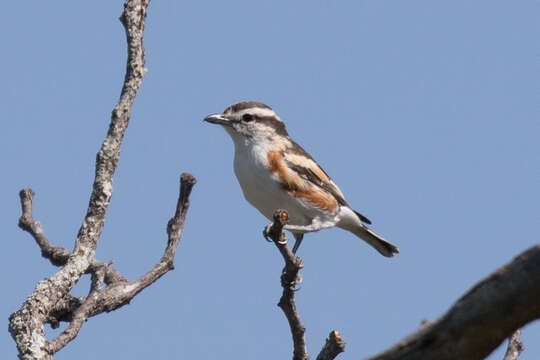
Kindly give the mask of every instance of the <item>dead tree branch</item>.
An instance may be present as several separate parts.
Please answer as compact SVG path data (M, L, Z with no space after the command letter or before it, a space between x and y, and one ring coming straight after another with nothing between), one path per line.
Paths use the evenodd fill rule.
M341 337L338 331L334 330L330 332L330 333L324 345L316 359L317 360L332 360L336 358L341 352L344 352L345 346L345 341Z
M516 360L524 350L524 345L521 339L521 329L517 329L511 336L508 341L508 346L503 360Z
M523 350L519 329L526 324L540 317L540 245L536 245L524 252L480 282L459 299L450 310L436 322L424 322L419 330L385 351L365 360L405 360L436 359L440 360L461 359L483 359L487 356L507 338L511 336L505 360L515 360ZM277 246L285 261L281 279L283 291L279 304L288 320L293 338L294 348L293 359L309 359L304 337L305 329L302 324L294 301L298 272L303 266L302 261L289 250L286 244L287 240L282 230L288 219L288 214L283 210L277 210L274 215L274 221L265 232ZM332 331L316 360L333 359L345 349L345 343L337 331Z
M55 275L38 283L36 288L19 309L10 316L9 330L17 345L20 359L52 359L53 355L76 337L82 325L88 318L104 312L111 311L126 304L141 291L174 267L173 262L184 224L189 205L189 197L196 180L192 175L182 174L181 178L180 193L174 217L170 220L167 228L168 240L164 254L158 263L138 280L129 281L108 263L93 259L105 219L106 212L111 199L113 177L118 164L121 144L130 119L131 109L146 69L143 40L147 9L150 0L127 0L120 18L126 32L128 47L128 56L125 77L119 101L113 110L108 132L96 158L95 178L86 215L78 233L73 251L52 245L45 235L40 223L34 220L32 208L34 193L31 189L25 189L20 192L22 215L19 221L19 226L32 235L42 252L42 256L48 259L53 265L62 267ZM69 292L84 273L92 275L92 284L88 296L80 298L73 297ZM44 334L44 325L48 323L57 328L62 320L69 322L69 326L55 339L48 341Z
M282 255L285 262L285 266L282 271L281 280L281 284L283 288L283 292L278 304L284 313L289 323L290 329L292 334L294 347L293 360L309 360L309 356L304 338L305 328L302 324L294 299L296 288L298 273L303 266L301 259L293 254L287 245L287 240L286 236L282 230L288 219L288 215L286 211L278 210L274 214L274 220L272 225L267 234L273 241Z
M293 339L294 348L293 355L293 360L310 360L305 341L305 328L302 323L294 300L299 270L303 268L302 260L293 253L287 245L287 238L283 231L283 226L288 222L288 215L286 211L282 210L276 210L273 218L273 222L265 231L265 235L271 238L280 252L285 262L281 277L281 283L283 292L278 304L284 313L288 321ZM341 338L337 331L333 331L327 340L325 345L317 358L319 360L333 360L339 353L344 351L345 343Z
M65 266L72 252L64 248L54 246L45 235L40 223L33 218L33 197L36 195L32 189L24 189L19 192L22 210L22 215L19 220L19 227L31 234L40 248L42 256L50 261L52 265L59 266ZM89 268L84 272L87 274L92 274L99 268L105 268L105 276L104 280L107 285L116 281L127 280L115 269L109 263L105 263L96 259L92 259Z
M389 360L398 359L402 360L423 359L483 359L487 356L507 338L526 324L540 317L540 244L530 248L477 284L457 301L452 308L437 321L427 325L382 353L369 358L368 360Z
M109 284L105 289L101 289L104 284L104 279L108 266L104 265L92 274L92 285L90 293L86 298L80 299L80 303L72 308L69 314L70 324L66 330L55 339L49 343L49 352L54 353L61 349L70 341L75 338L85 321L89 318L104 312L109 312L129 303L138 293L156 281L163 275L174 268L174 259L183 229L185 220L189 206L189 197L196 180L192 175L185 173L181 175L180 192L174 217L170 220L167 228L168 240L164 255L152 269L135 281L117 281Z
M168 239L166 248L162 257L152 269L135 281L128 281L108 264L94 260L87 270L92 276L92 283L89 295L82 298L76 298L69 294L65 294L49 311L41 326L48 322L55 329L62 320L70 323L67 329L60 334L57 338L49 342L45 340L43 354L49 358L75 338L85 321L89 318L102 313L112 311L126 304L141 291L156 281L163 275L174 268L174 258L182 233L189 205L189 197L196 180L192 175L185 173L181 175L180 192L174 216L169 220L167 228ZM32 199L25 197L34 192L30 189L26 189L20 192L23 199L23 215L34 227L40 224L34 221L31 212ZM66 251L66 258L72 257L73 253L56 248L47 240L47 245L41 248L44 256L49 257L52 253ZM20 318L19 310L10 317L11 322L16 321ZM43 251L44 247L51 251ZM22 358L33 358L20 356ZM33 293L30 298L36 295ZM106 288L102 289L105 284Z

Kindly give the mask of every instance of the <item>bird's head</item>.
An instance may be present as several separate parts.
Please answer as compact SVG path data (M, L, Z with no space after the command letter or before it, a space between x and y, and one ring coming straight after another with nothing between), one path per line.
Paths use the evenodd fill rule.
M284 124L276 113L268 106L262 103L254 101L245 101L227 107L221 114L214 114L207 116L204 120L210 123L222 125L231 136L236 144L258 143L277 140L280 137L288 138L288 135Z

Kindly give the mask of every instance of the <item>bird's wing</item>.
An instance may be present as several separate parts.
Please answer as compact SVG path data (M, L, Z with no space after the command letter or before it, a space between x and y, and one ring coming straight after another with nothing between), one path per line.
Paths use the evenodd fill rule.
M284 161L289 169L294 172L303 179L317 187L319 189L333 196L339 204L350 208L350 206L345 199L343 194L337 185L332 180L329 176L315 161L307 152L296 143L293 142L293 149L288 149L293 151L286 151L283 153ZM363 215L353 210L362 221L371 225L371 221Z

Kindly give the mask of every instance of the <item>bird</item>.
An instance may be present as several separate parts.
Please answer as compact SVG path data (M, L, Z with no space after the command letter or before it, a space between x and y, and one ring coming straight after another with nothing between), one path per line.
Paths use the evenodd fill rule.
M272 222L274 212L278 209L285 209L290 219L283 229L289 230L295 238L293 253L297 252L305 233L313 232L328 228L337 227L351 232L369 244L385 257L391 257L399 252L398 248L366 226L372 224L368 218L356 211L349 205L340 189L310 154L290 138L283 121L271 107L258 101L243 101L229 106L221 113L208 115L203 120L209 123L221 125L232 138L234 145L234 171L246 200Z

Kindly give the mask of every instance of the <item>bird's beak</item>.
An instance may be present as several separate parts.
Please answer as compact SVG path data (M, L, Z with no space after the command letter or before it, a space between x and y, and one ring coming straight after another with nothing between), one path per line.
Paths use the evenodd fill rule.
M230 119L225 116L226 115L220 114L211 114L204 118L204 121L215 124L226 125L230 124Z

